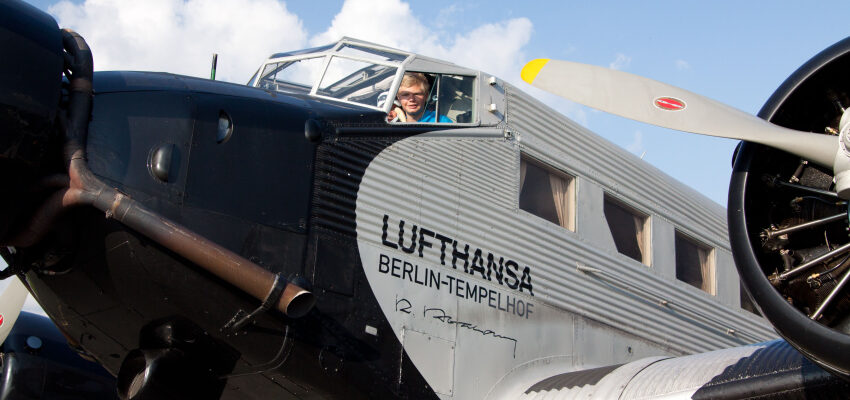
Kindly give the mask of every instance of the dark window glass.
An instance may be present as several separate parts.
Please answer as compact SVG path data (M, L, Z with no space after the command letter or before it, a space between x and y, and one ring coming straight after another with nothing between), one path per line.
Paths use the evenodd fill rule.
M623 205L606 194L604 201L604 214L610 231L614 240L618 252L647 265L649 265L646 216L642 215Z
M519 207L524 210L529 212L567 229L574 230L574 211L573 178L569 176L543 166L537 162L523 157L521 161L521 173Z
M693 240L676 231L675 241L676 263L676 277L680 280L711 294L715 294L713 263L711 261L711 256L712 250L707 246L699 244Z

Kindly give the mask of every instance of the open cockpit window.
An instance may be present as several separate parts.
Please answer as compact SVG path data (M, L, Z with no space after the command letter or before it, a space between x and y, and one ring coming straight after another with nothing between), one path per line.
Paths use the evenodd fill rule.
M390 111L390 122L399 123L467 123L474 122L474 101L473 94L475 77L471 76L417 72L408 71L404 74L395 97L393 106Z
M604 215L618 252L649 266L650 262L649 239L649 229L648 216L640 212L605 193L604 198Z
M676 278L683 281L712 295L716 294L713 254L712 248L676 231L675 238L676 268Z
M575 211L574 178L544 165L522 154L521 159L519 208L560 226L570 230L575 230Z

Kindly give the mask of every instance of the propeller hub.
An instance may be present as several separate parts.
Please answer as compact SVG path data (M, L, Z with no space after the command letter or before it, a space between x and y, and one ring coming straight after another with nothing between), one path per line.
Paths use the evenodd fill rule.
M839 123L839 148L836 154L833 168L835 173L834 178L836 192L841 199L850 199L850 109L844 111Z

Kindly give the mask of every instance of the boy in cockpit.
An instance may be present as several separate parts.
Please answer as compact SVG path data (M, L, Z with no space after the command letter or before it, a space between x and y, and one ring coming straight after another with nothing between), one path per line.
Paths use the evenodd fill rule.
M388 120L400 122L420 122L424 123L431 122L450 123L454 121L443 115L439 115L437 120L435 111L431 110L426 111L425 108L430 91L430 85L424 73L416 72L406 72L404 75L398 90L397 99L400 106L394 106L392 110L388 113Z

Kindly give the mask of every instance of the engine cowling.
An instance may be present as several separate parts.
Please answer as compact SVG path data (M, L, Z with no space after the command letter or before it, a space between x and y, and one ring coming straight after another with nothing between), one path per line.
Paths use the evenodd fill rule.
M61 33L54 19L30 5L17 1L2 1L0 5L0 56L3 60L0 64L0 177L3 181L3 194L0 198L0 243L9 231L17 218L31 208L33 201L26 195L36 178L49 168L44 165L52 151L61 153L61 141L57 131L64 59ZM62 157L51 157L58 160Z
M762 313L785 339L810 359L834 374L850 379L850 286L850 263L850 237L847 201L835 197L832 171L773 148L744 142L736 153L728 203L728 221L734 258L743 282ZM778 88L759 113L760 117L782 126L798 130L837 135L839 120L845 108L850 107L850 37L819 53L797 70Z

